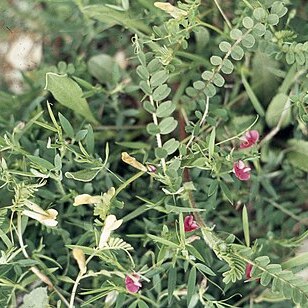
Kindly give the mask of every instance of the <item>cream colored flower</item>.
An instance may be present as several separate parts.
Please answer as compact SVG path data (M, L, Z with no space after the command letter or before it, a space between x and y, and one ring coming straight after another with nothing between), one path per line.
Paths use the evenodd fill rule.
M84 252L79 248L73 248L72 253L74 258L77 262L79 269L81 273L82 274L86 273L87 269L86 265L85 256Z
M126 152L122 152L121 159L122 157L122 161L126 163L139 170L146 172L148 171L146 167L135 159L135 158L131 156Z
M29 217L38 221L44 225L51 227L55 227L58 223L56 220L58 213L59 212L54 209L43 210L40 206L32 202L27 200L24 204L31 210L23 210L23 214Z
M87 204L96 204L100 202L101 202L102 197L100 196L93 196L86 194L82 194L75 197L73 205L76 206Z
M102 231L100 238L99 244L99 248L103 248L106 244L111 234L111 231L113 231L119 228L121 225L123 221L122 219L118 220L117 220L115 215L108 215L105 220L105 224Z
M166 12L171 15L175 19L180 17L187 16L187 12L174 6L169 3L157 2L155 2L154 5L155 6L160 9Z

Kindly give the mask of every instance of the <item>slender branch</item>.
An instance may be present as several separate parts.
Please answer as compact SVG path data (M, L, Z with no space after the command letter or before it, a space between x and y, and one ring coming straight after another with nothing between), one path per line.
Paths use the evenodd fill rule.
M162 141L160 133L159 132L156 136L157 144L159 148L162 148ZM166 163L165 158L161 158L161 162L164 174L166 171ZM158 125L158 120L156 114L157 113L152 113L152 115L153 121L155 125ZM152 95L149 96L150 102L155 108L155 106L154 101Z
M220 5L217 0L213 0L219 11L227 24L230 29L232 29L232 27L231 23L227 17L224 13Z

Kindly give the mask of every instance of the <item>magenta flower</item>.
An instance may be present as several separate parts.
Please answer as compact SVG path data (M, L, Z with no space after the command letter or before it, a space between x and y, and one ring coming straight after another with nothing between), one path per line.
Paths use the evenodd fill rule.
M259 138L259 134L257 130L253 130L246 132L244 136L240 138L243 141L240 144L240 148L242 149L251 147L252 146L258 142Z
M246 279L251 279L252 275L251 274L253 266L252 264L248 263L246 265L245 273Z
M132 293L137 293L142 286L142 285L139 280L140 280L140 276L136 274L126 275L125 282L126 290Z
M195 230L199 228L198 224L197 223L194 219L194 216L193 215L189 215L184 218L184 228L185 232L190 232Z
M250 173L251 168L245 165L243 161L239 160L239 161L234 163L233 167L233 171L235 174L235 175L239 180L246 181L250 179Z

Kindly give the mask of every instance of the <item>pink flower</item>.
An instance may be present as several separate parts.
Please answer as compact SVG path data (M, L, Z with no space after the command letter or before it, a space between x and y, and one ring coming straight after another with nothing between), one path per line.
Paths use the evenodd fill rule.
M194 219L194 216L193 215L189 215L184 218L184 228L185 232L190 232L195 230L199 228L198 224L197 223Z
M138 281L140 280L140 276L136 274L126 275L125 282L126 290L133 293L137 293L142 286L142 284Z
M248 263L247 262L246 267L245 273L246 279L251 279L252 275L251 274L253 266L252 264Z
M258 142L259 138L259 134L257 130L253 130L246 132L244 136L240 138L242 141L240 145L240 147L241 149L248 148L252 146Z
M250 173L251 168L245 165L243 161L239 160L239 161L234 163L233 167L233 171L235 174L235 175L239 180L246 181L250 179Z

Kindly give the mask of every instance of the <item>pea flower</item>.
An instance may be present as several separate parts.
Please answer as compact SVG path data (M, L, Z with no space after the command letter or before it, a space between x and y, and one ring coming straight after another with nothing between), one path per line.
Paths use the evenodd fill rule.
M257 130L250 130L252 131L247 131L244 136L239 139L241 140L240 147L241 149L248 148L252 146L258 142L259 138L259 134Z
M77 262L79 269L82 274L86 273L87 269L86 265L85 256L84 252L79 248L73 248L72 253L74 258Z
M127 275L125 278L125 282L126 290L132 293L137 293L142 286L142 285L139 280L140 280L140 276L137 274L130 274L132 275Z
M199 228L198 224L197 223L194 219L194 216L193 215L189 215L184 218L184 228L185 232L190 232L195 230Z
M111 234L111 231L113 231L119 228L123 221L122 219L118 220L117 220L115 215L108 215L105 220L105 224L102 231L100 238L99 244L99 248L103 248L106 244Z
M245 165L243 161L242 160L238 160L240 161L234 163L233 167L233 171L238 179L242 181L246 181L250 179L250 174L251 168Z
M253 266L251 263L247 263L246 266L245 273L246 279L251 279L252 275L251 274Z
M76 196L74 200L73 206L77 206L87 204L96 204L100 202L101 202L102 197L100 196L92 196L88 194L82 194L77 196Z
M23 215L25 215L40 222L42 224L46 226L53 227L54 227L59 223L55 220L57 216L59 212L54 209L43 210L40 206L30 201L26 201L25 204L30 210L23 210Z

